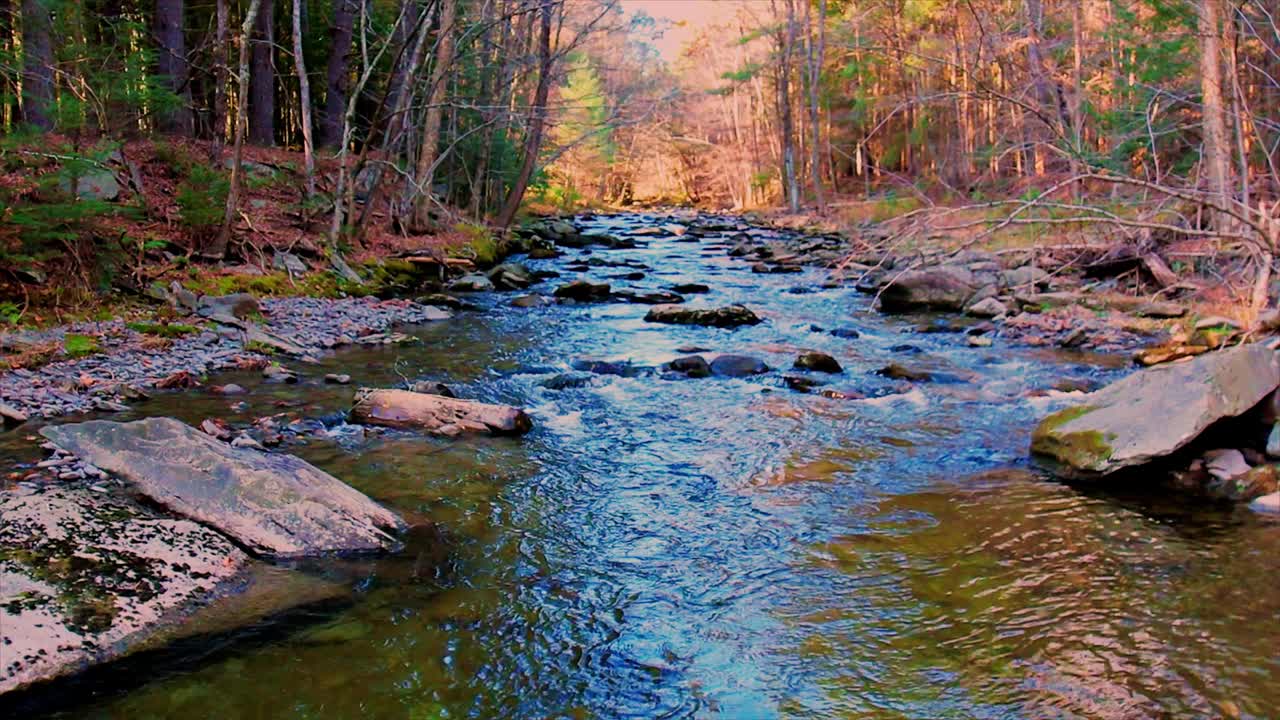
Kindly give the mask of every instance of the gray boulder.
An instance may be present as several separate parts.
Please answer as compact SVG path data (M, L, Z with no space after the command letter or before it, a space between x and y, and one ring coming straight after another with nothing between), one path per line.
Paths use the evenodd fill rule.
M163 507L211 526L265 557L290 558L333 552L377 551L395 548L399 542L386 531L404 530L406 524L395 514L377 504L363 494L297 457L230 447L181 422L168 418L152 418L128 423L97 421L41 428L42 435L91 464L130 480L138 491Z
M984 273L976 273L964 267L953 265L944 265L905 272L892 278L880 293L881 309L887 312L934 311L959 311L975 300L983 289L991 285L990 278Z
M1191 361L1158 366L1135 373L1087 396L1082 403L1047 416L1032 433L1031 453L1053 461L1067 475L1083 477L1107 475L1121 469L1140 465L1180 450L1216 421L1243 414L1280 386L1280 364L1276 352L1260 344L1247 344L1203 355Z
M496 288L500 290L513 290L526 288L535 282L533 274L525 265L514 262L507 262L497 265L488 271L487 276Z
M568 299L583 302L608 300L611 290L610 284L602 283L598 284L583 280L576 280L560 287L555 290L554 295L559 298Z
M477 273L473 273L461 277L453 281L449 286L450 290L456 292L484 292L491 291L495 289L493 282L485 275Z

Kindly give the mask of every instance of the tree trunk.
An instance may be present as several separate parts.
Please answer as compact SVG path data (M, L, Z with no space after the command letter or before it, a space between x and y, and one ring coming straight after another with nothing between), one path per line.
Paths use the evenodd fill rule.
M1203 140L1202 163L1212 201L1221 207L1230 194L1229 145L1224 113L1221 55L1223 0L1200 0L1198 23L1201 47L1200 67L1201 75ZM1213 213L1215 230L1226 231L1227 218L1219 213Z
M551 49L554 1L548 0L542 4L539 43L540 70L531 110L529 129L525 139L523 160L520 171L508 194L497 223L500 228L507 228L513 222L533 173L541 146L545 123L545 111L550 88L554 59Z
M22 0L23 91L22 106L22 116L25 123L45 131L53 129L54 77L54 64L51 40L51 27L52 23L47 0Z
M234 136L234 147L229 190L226 203L223 224L213 245L204 253L208 256L219 259L225 256L239 210L239 203L243 182L243 148L246 131L250 85L250 37L263 0L251 0L241 27L241 40L239 54L237 90L237 106Z
M229 80L227 47L229 38L229 0L217 0L216 9L216 25L213 56L215 65L214 70L214 104L212 124L212 156L215 163L220 162L222 148L227 132L227 108L228 104L227 89Z
M821 73L825 52L825 22L827 6L827 0L819 0L818 11L818 41L815 49L810 39L809 65L809 104L811 139L811 154L810 169L816 203L820 214L825 213L825 201L822 183L822 167L821 163L823 155L820 116L820 89ZM810 13L808 0L806 0L806 18Z
M309 80L307 74L303 52L301 19L302 13L302 0L292 0L292 29L293 49L296 71L299 79L300 117L303 141L306 189L308 198L314 197L315 191L314 164L313 147L314 149L311 115L311 98Z
M189 82L189 68L186 55L184 27L184 0L157 0L155 17L157 41L159 45L158 58L158 71L167 83L170 90L179 98L180 106L160 116L160 126L166 131L187 136L194 134L194 123Z
M443 110L442 104L447 94L447 74L453 62L455 16L457 0L442 0L439 35L436 50L435 64L431 75L427 98L427 108L415 174L415 186L413 210L414 216L413 227L419 230L427 228L435 165L437 158Z
M254 26L253 40L251 44L252 70L249 93L250 97L249 138L254 145L269 146L274 145L275 96L273 60L274 56L274 0L260 0L260 5Z
M793 213L799 212L799 190L795 166L794 125L792 113L790 87L790 67L795 35L794 0L786 0L786 27L782 42L783 49L778 78L778 103L781 120L780 125L784 191L789 209Z
M343 133L343 121L347 104L347 86L355 17L360 9L360 0L334 0L334 10L333 23L330 29L331 44L326 79L325 103L320 125L320 142L327 147L332 147L341 142Z

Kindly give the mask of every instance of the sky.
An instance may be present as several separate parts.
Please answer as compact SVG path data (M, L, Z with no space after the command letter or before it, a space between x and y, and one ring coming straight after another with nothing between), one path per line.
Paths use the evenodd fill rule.
M669 63L675 60L684 44L695 36L698 28L732 16L741 0L621 0L621 6L629 18L641 10L659 21L668 20L671 24L661 39L653 44Z

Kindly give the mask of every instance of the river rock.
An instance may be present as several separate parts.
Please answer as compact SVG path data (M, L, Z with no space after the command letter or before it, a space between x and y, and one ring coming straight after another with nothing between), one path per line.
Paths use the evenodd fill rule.
M743 377L767 373L770 369L768 365L758 358L747 356L731 354L717 356L710 364L710 369L715 375L727 377Z
M666 365L667 369L684 375L690 378L703 378L711 376L712 372L712 368L702 355L689 355L676 358Z
M1247 344L1200 356L1194 360L1144 369L1086 396L1081 404L1056 412L1043 420L1032 435L1031 453L1055 461L1066 475L1101 476L1169 455L1195 439L1214 422L1245 413L1280 385L1280 364L1274 351L1260 344Z
M829 354L818 352L806 352L796 358L793 367L797 369L808 370L833 374L842 373L843 369L837 360Z
M236 293L223 296L200 296L197 303L197 314L208 318L229 317L244 319L262 312L259 302L253 295L246 293Z
M556 297L582 302L607 300L610 295L610 285L602 283L598 284L583 280L577 280L557 288L554 293Z
M892 278L880 293L880 307L886 312L933 311L959 311L978 299L979 290L988 284L989 280L965 267L954 265L942 265L903 273Z
M188 610L238 588L250 559L220 533L190 520L167 518L123 499L87 489L53 486L35 489L18 487L0 494L0 618L0 694L68 674L120 657L165 629Z
M496 289L493 283L487 276L477 273L471 273L456 279L449 286L450 290L456 292L487 292Z
M624 290L614 293L614 298L633 303L654 305L683 303L685 298L672 292L662 291L647 291Z
M352 416L357 422L401 428L417 428L436 434L452 436L467 432L502 434L523 434L532 428L531 418L521 409L505 405L490 404L404 390L360 388L356 393Z
M521 308L533 308L540 307L551 304L551 301L540 295L530 294L518 297L512 300L511 306Z
M628 361L612 361L579 359L572 363L572 369L599 375L610 375L624 377L634 377L648 370L641 366L637 366Z
M762 321L754 312L742 305L734 305L718 308L691 308L678 305L657 305L643 317L646 322L673 324L710 326L725 328L757 324Z
M897 363L892 363L876 371L877 374L890 379L901 380L905 380L915 382L926 382L932 380L932 374L926 371L912 369Z
M498 265L488 271L487 277L498 290L514 290L526 288L535 282L532 270L519 263L507 262Z
M674 292L684 294L702 294L710 291L710 286L700 283L683 283L674 285L670 289Z
M125 478L141 493L159 505L221 531L258 554L278 558L292 558L334 552L362 552L394 549L399 543L388 531L403 530L406 526L398 516L327 473L294 456L234 448L172 418L151 418L127 423L97 421L41 428L41 434L62 448L97 467Z
M994 297L990 297L977 302L966 308L965 312L970 315L981 318L994 318L1003 316L1008 313L1008 309L1004 304Z
M28 418L26 414L11 406L0 401L0 426L18 425L26 422Z
M1257 498L1250 503L1248 507L1255 512L1271 514L1280 514L1280 490Z

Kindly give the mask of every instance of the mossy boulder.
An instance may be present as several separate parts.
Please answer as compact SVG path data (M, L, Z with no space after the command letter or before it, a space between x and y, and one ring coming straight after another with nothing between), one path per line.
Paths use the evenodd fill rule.
M1075 477L1099 477L1165 457L1186 446L1216 421L1244 414L1280 385L1280 361L1276 352L1260 344L1250 344L1203 355L1193 360L1139 371L1088 396L1082 404L1055 412L1044 419L1032 434L1031 453L1054 463L1062 474Z

